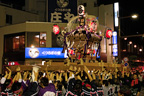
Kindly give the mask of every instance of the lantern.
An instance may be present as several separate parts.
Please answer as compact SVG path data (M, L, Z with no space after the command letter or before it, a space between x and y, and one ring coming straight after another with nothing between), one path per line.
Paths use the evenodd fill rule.
M54 25L53 28L54 35L55 34L59 34L59 26L58 25Z
M82 16L85 14L85 9L83 5L79 5L78 8L78 14Z
M106 32L106 38L108 38L108 39L112 37L112 30L110 29L109 28Z

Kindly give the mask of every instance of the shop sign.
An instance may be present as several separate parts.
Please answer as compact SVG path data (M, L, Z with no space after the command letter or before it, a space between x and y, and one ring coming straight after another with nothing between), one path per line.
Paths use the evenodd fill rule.
M48 22L59 23L68 23L72 17L76 16L77 14L77 0L48 0Z
M117 41L117 32L115 31L113 31L112 41L113 45L113 55L114 57L118 56L118 52Z
M25 58L36 58L47 59L51 58L52 59L60 59L67 58L67 51L64 52L66 53L62 53L63 49L64 48L34 48L29 47L25 48Z

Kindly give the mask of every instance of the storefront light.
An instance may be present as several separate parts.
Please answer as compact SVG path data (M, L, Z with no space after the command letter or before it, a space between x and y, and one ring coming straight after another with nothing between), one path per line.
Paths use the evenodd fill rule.
M35 46L33 45L31 45L31 48L35 48Z
M19 36L14 37L18 39L19 39Z
M39 38L39 35L35 35L36 38Z

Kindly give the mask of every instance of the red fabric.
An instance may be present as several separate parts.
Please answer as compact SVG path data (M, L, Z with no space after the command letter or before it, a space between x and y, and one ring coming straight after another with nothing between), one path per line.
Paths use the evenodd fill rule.
M87 84L86 83L86 87L92 88L91 87L91 85Z
M86 83L82 82L82 86Z
M87 84L84 86L91 88L92 88L91 85ZM82 86L86 83L82 82Z
M138 79L134 80L132 80L131 85L132 87L137 84L138 84Z

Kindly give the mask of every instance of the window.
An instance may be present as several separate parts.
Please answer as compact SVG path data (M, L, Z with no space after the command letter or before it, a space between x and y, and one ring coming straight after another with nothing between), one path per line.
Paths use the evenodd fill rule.
M27 35L27 46L30 47L34 46L35 47L39 47L40 38L39 40L40 36L40 32L28 32Z
M40 47L46 47L46 33L45 32L41 32L40 35Z
M12 24L12 15L10 15L6 14L6 24Z
M5 52L9 52L20 51L24 51L25 49L25 37L24 33L20 33L18 34L14 34L6 35L4 36L5 40Z
M33 47L31 46L36 47L46 47L46 32L28 32L27 35L27 46L29 47Z
M24 45L25 43L24 39L25 39L23 35L21 36L15 36L13 39L13 50L16 51L22 50L26 47Z

